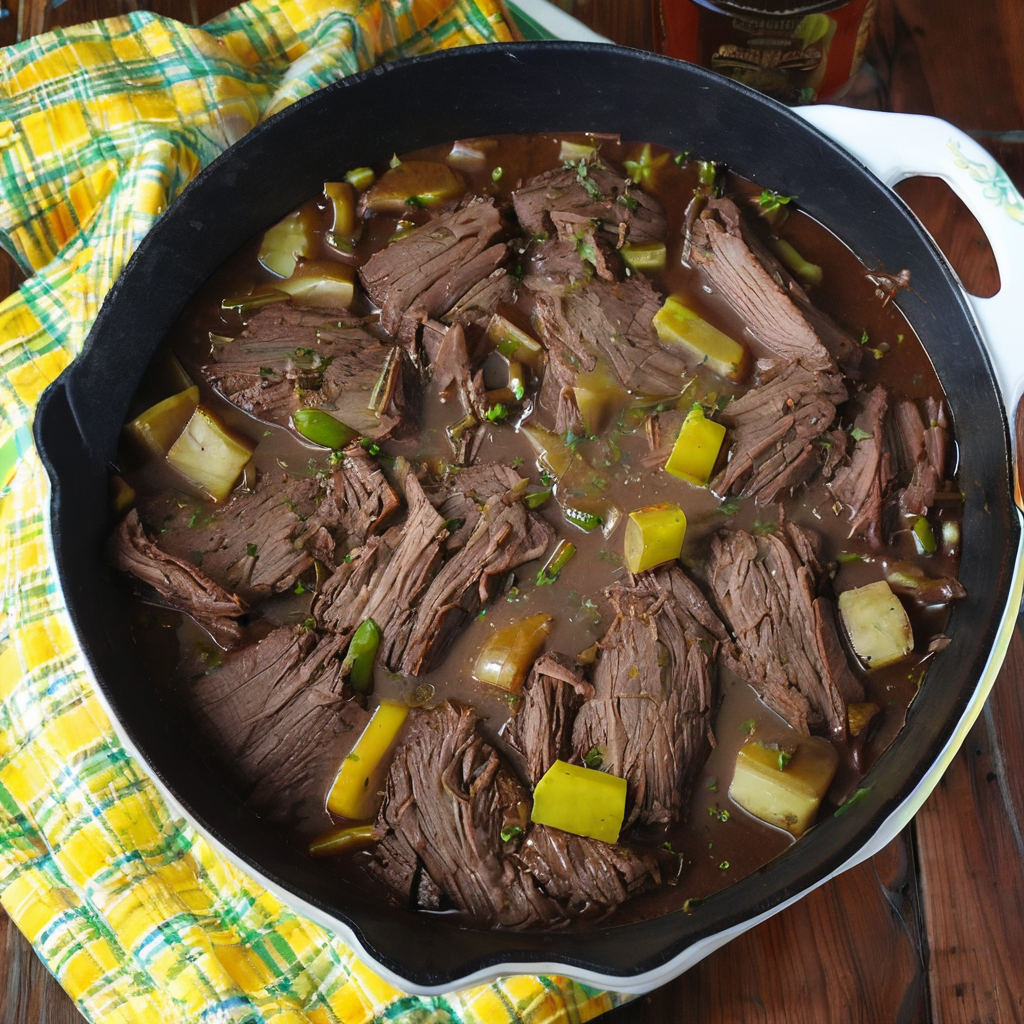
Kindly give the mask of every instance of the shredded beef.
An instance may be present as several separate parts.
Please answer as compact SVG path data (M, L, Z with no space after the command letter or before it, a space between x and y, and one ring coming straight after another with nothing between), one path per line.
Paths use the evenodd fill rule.
M529 829L514 858L536 881L545 893L560 903L573 918L601 919L630 897L660 884L661 874L657 856L653 850L619 843L614 845L536 824Z
M464 546L476 528L482 510L489 499L523 489L523 478L511 467L502 463L485 463L458 469L439 484L425 485L426 493L451 531L445 542L445 551L449 554Z
M454 422L449 428L449 437L453 445L456 464L466 465L473 461L484 435L485 416L488 406L482 370L473 371L462 323L455 323L447 330L437 352L432 368L433 381L440 391L442 401L457 405L451 399L457 396L461 413L453 411Z
M822 573L817 553L818 539L812 532L783 521L775 532L757 537L743 531L722 530L713 538L709 578L720 612L735 637L735 645L726 646L726 663L758 692L768 705L802 733L814 731L845 735L848 703L863 700L863 688L849 668L837 635L832 601L817 595Z
M293 414L302 407L322 407L366 437L401 436L416 426L416 416L409 396L413 393L411 365L394 349L382 344L359 326L361 322L343 311L301 309L279 302L258 311L236 339L214 347L211 362L198 368L204 379L218 389L229 401L260 419L289 426Z
M371 870L405 906L438 908L442 897L479 925L517 928L562 926L579 917L601 918L630 896L660 883L661 876L655 852L579 837L542 826L528 825L529 794L496 752L481 736L472 710L446 703L430 711L413 711L403 743L391 767L376 828L384 835L375 849Z
M554 374L555 383L560 389L571 388L578 371L593 371L600 357L615 378L629 391L655 398L679 396L688 381L688 363L677 347L671 347L660 340L651 321L662 303L649 282L634 277L621 282L611 282L595 279L583 287L565 290L564 294L541 292L536 295L535 317L549 354L547 374Z
M573 755L572 733L575 716L585 699L593 696L594 690L573 660L563 654L553 653L541 656L535 663L523 687L519 706L506 727L504 737L511 747L524 755L528 779L535 785L556 760L570 761Z
M772 352L786 360L800 361L810 371L831 371L836 367L833 358L801 309L783 286L769 272L751 249L744 236L741 212L730 199L712 199L693 226L691 256L693 263L703 267L711 283L739 313L755 337Z
M444 315L477 284L491 275L506 258L507 246L500 238L505 229L493 199L472 198L453 211L434 218L424 225L404 234L369 259L358 272L370 299L381 307L381 324L389 334L397 335L404 321L421 322Z
M917 403L912 399L901 399L895 403L890 420L899 475L904 481L909 480L899 494L899 507L904 516L921 516L927 514L945 477L948 434L944 405L939 401L929 398L925 406L930 422L926 429Z
M846 400L847 392L840 375L834 372L809 370L798 361L774 365L761 375L757 385L724 409L719 418L730 430L731 447L728 463L711 484L715 493L754 497L759 505L769 504L811 478L823 465L835 439L826 435L835 420L837 406Z
M245 607L239 599L212 580L191 561L165 552L148 537L136 510L132 509L121 522L107 543L107 559L115 568L128 573L155 590L164 604L188 614L207 630L222 647L229 648L242 643L243 631L238 621L245 613Z
M448 900L478 925L507 927L552 926L566 922L562 906L541 891L530 875L505 854L506 846L500 835L503 828L524 826L529 797L524 788L479 733L477 716L469 709L446 703L428 712L414 711L410 716L402 746L398 749L387 779L385 799L376 824L386 834L375 850L375 873L406 906L414 905L417 870L420 864Z
M573 732L573 747L580 758L595 750L603 769L628 781L630 788L626 823L673 824L687 803L690 786L711 750L712 673L718 644L727 639L725 630L697 587L677 565L638 574L631 585L617 584L604 591L617 615L614 623L599 644L599 656L593 679L595 694L578 713Z
M583 221L598 221L603 231L620 241L620 225L625 224L625 240L634 243L664 240L668 228L665 213L658 200L636 187L630 187L623 176L595 161L582 167L560 168L545 172L530 179L512 193L512 200L519 223L525 231L535 236L549 236L555 232L554 214L571 215Z
M441 563L442 549L448 530L415 477L409 474L405 483L409 510L404 523L368 540L363 546L349 553L348 560L340 564L313 599L312 613L319 625L336 633L345 644L364 619L372 618L382 633L377 662L393 671L398 670L417 614L417 605Z
M850 509L849 538L861 537L875 549L881 548L883 503L893 479L891 457L886 444L885 425L888 398L886 390L880 385L858 395L852 435L855 441L850 463L837 469L829 486L834 496Z
M527 510L520 501L501 495L488 499L471 534L462 548L454 554L438 573L419 602L399 671L416 676L437 666L458 633L495 594L503 576L544 553L553 536L553 530L541 517Z
M352 731L362 728L368 720L367 712L346 693L340 671L343 647L337 637L318 638L313 631L280 627L259 642L230 655L221 667L188 683L186 700L199 728L230 773L245 790L249 804L276 821L322 813L324 780L336 769Z

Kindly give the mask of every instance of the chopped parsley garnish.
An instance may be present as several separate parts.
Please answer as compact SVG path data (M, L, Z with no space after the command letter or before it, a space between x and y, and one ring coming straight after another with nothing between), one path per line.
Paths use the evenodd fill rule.
M496 403L486 411L486 418L492 423L496 423L507 419L508 415L508 409L503 403Z
M860 788L845 801L834 813L835 817L841 816L858 803L864 800L874 787L872 786L864 788Z
M315 618L311 617L308 617L302 622L302 626L306 631L315 629L317 624Z
M860 441L872 438L874 435L858 427L855 427L848 432L853 440Z
M755 723L754 719L748 719L739 725L741 730L748 735L751 735L755 729Z
M502 828L500 834L502 841L507 842L523 834L524 829L520 826L513 825Z
M778 210L783 206L789 204L794 197L782 195L770 189L764 189L759 197L758 201L763 210L767 212L773 212Z
M740 510L740 503L735 500L731 500L723 503L718 509L719 513L728 516L736 515Z
M425 208L427 204L426 199L420 195L412 195L407 197L405 201L406 205L415 208Z
M360 441L360 445L372 456L376 456L379 455L381 450L378 444L368 438L365 438Z
M257 555L258 549L256 543L248 543L246 547L246 552L248 557L255 558Z
M514 281L518 283L522 280L524 270L522 263L517 263L511 268L510 273Z
M394 154L389 163L390 168L395 168L401 165L402 161L398 158L397 154Z
M843 552L836 556L837 563L842 564L846 564L863 560L862 556L855 552Z
M503 168L499 166L493 169L491 175L492 181L496 183L500 181L503 175Z
M294 591L295 594L300 595L307 592L307 588L305 588L301 581L298 581L295 586Z
M869 341L869 335L868 330L864 329L861 336L859 340L859 344L864 345Z
M597 770L603 765L603 750L597 745L591 747L583 757L583 763L587 768Z
M360 755L353 753L348 754L346 759L351 761L356 762L360 761Z
M272 367L266 366L261 366L259 370L260 377L265 379L273 376L275 372Z
M730 863L727 859L720 862L719 867L720 870L728 870L730 867Z
M512 467L519 467L523 465L524 461L523 456L516 456L512 461Z
M780 771L784 771L792 759L792 754L784 750L780 750L778 753L778 767Z
M575 166L577 171L577 181L587 192L591 199L597 202L603 202L606 198L595 181L590 177L586 159L581 157L579 161Z
M618 204L630 211L635 210L639 204L638 200L633 196L627 193L623 193L622 195L618 196L616 200Z

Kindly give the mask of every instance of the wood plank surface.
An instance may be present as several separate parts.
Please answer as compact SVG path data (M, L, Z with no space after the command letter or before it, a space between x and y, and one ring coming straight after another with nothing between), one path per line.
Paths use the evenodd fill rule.
M1024 1024L1024 641L1018 631L986 712L914 824L875 858L844 875L711 956L677 981L606 1016L612 1024ZM879 0L878 22L870 50L871 67L860 75L846 102L868 107L937 114L976 134L1020 185L1024 174L1024 1L1014 0ZM82 1018L0 910L0 1024L73 1024ZM948 255L968 289L984 296L999 288L989 249L976 222L942 184L917 178L899 188ZM648 0L577 0L575 15L615 41L638 48L651 46L651 11ZM137 0L70 0L55 11L34 0L20 22L36 30L135 8ZM153 0L151 8L196 24L226 7L224 0ZM0 22L0 45L13 42L18 19L15 1L12 17ZM0 289L11 272L7 261L0 270Z

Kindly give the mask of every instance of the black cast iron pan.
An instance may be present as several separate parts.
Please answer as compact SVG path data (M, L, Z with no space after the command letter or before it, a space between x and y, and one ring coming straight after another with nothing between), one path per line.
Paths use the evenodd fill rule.
M128 744L140 753L155 778L205 832L294 904L338 929L387 975L414 990L430 991L518 970L554 969L593 983L633 990L653 987L757 917L813 886L851 859L910 796L938 757L983 679L1013 587L1021 531L1013 501L1010 445L1001 396L964 294L931 241L898 198L844 151L781 105L701 69L646 53L593 44L541 43L476 47L398 62L337 83L292 106L248 134L189 185L139 247L102 309L81 356L43 396L36 422L36 438L52 482L52 539L57 568L75 629L97 682ZM443 916L413 915L386 906L298 853L195 760L142 674L116 593L105 577L101 556L107 521L107 472L133 392L157 346L197 287L238 247L350 168L451 139L499 133L596 130L691 151L799 200L802 209L831 227L869 266L912 267L914 289L899 302L923 340L949 399L960 447L961 484L966 494L962 578L970 597L955 608L948 629L954 640L929 673L927 698L913 703L906 727L864 782L871 791L848 813L823 823L771 864L707 900L693 914L674 913L643 923L571 933L480 932L460 928Z

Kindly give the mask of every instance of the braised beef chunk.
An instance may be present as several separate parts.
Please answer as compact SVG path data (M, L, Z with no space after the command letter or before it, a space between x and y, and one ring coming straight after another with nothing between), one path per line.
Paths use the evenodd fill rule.
M237 620L245 614L245 608L239 599L208 577L193 561L164 552L148 537L136 510L132 509L121 522L107 543L107 559L115 568L128 573L155 590L163 604L186 613L207 630L222 647L229 648L242 643L243 631Z
M571 387L577 372L594 370L599 359L625 388L638 394L658 398L679 396L689 379L686 359L678 350L662 342L651 323L662 302L648 282L635 277L621 282L592 281L584 287L566 290L565 294L543 292L536 294L535 317L550 355L548 373L554 373L559 388Z
M943 403L930 398L925 402L930 423L926 429L918 404L911 398L898 400L892 410L891 420L895 443L893 447L900 477L910 482L900 491L899 502L900 511L907 516L926 515L935 499L935 495L945 479L948 428Z
M731 445L728 463L712 483L712 491L721 495L753 496L760 505L767 505L792 492L822 468L836 440L827 434L836 418L836 407L847 399L847 392L840 375L829 371L813 371L798 362L776 363L762 374L756 386L726 407L719 418L729 429Z
M180 558L192 557L213 580L252 604L275 593L281 593L294 587L299 577L313 566L313 548L324 554L326 549L333 551L333 539L328 532L339 524L331 514L335 509L332 503L322 504L326 486L317 478L301 479L267 474L260 477L254 492L236 492L226 505L209 508L175 496L158 498L140 505L141 517L157 538L161 549Z
M580 165L547 171L530 179L511 194L518 222L526 232L535 236L553 236L556 228L553 218L555 214L573 215L581 220L599 222L602 229L618 241L637 243L662 240L666 237L667 223L664 211L658 200L636 187L631 187L623 176L596 161ZM620 226L625 224L624 233L620 236Z
M229 773L246 791L248 803L274 820L296 819L323 811L323 779L332 776L343 756L345 747L368 721L368 713L346 693L340 671L343 647L337 637L318 638L313 631L281 626L259 642L232 654L218 670L195 678L187 686L187 701L196 723Z
M818 536L793 524L783 521L775 532L756 537L743 531L722 530L713 538L709 578L718 607L736 642L725 648L726 664L758 691L763 700L795 729L846 735L847 703L863 700L863 689L846 662L836 631L832 602L817 595L822 571L818 558Z
M510 466L500 463L485 463L467 467L457 467L442 483L426 486L426 493L451 532L445 542L445 553L451 553L464 546L476 527L482 510L489 499L521 490L524 484L523 478Z
M343 461L331 476L327 494L320 504L330 501L338 511L337 518L346 541L350 544L361 544L369 536L388 524L400 507L400 501L375 459L358 443L353 443L343 450ZM328 510L321 508L321 519Z
M511 747L522 754L526 763L527 776L534 786L556 760L571 761L573 754L572 733L575 716L585 699L593 696L594 691L575 662L564 654L550 653L541 656L535 663L523 686L520 704L505 729L504 738Z
M500 239L505 230L493 199L472 198L450 213L441 214L422 226L403 234L384 249L374 254L359 270L360 279L371 300L381 307L381 324L389 334L396 335L405 317L416 323L439 317L448 312L471 288L490 276L506 258L508 246Z
M662 878L654 851L609 844L528 823L529 794L491 746L481 736L472 710L445 702L433 710L412 712L403 742L390 769L377 827L384 837L375 847L372 874L387 885L404 906L437 908L439 894L474 923L513 928L560 927L581 916L602 917L632 895L658 884Z
M553 539L553 530L540 516L525 509L521 502L502 495L488 499L471 534L462 548L456 552L437 574L419 602L399 671L416 676L437 666L457 634L496 594L503 577L525 563L541 556Z
M724 629L698 589L677 565L638 574L632 585L616 584L604 591L616 614L616 620L599 644L599 656L593 678L595 695L579 710L573 730L573 745L578 756L600 762L602 769L626 779L630 785L625 823L673 824L687 803L689 788L711 750L712 673L718 644L727 638Z
M463 465L472 462L483 438L483 427L488 406L482 371L473 369L462 324L454 323L446 332L432 364L432 377L444 401L452 407L453 424L449 428L448 434L453 446L456 464Z
M885 441L885 423L888 400L886 389L879 385L857 396L853 429L849 432L854 444L849 464L837 469L829 486L834 496L849 509L849 538L860 537L875 549L881 548L883 502L893 480L891 457Z
M515 859L536 881L545 893L563 905L567 914L575 918L601 918L629 898L661 883L661 873L656 853L653 849L619 843L614 845L535 824L529 830L515 854Z
M832 357L806 317L787 291L769 272L751 249L744 237L741 213L735 203L725 198L711 200L693 227L691 257L693 263L703 268L710 282L740 314L757 340L783 359L799 361L810 371L831 371L836 367Z
M468 290L442 317L446 323L485 324L500 305L512 301L515 290L515 281L504 267L500 267Z
M259 310L237 338L214 347L212 361L198 368L202 377L234 404L258 418L288 426L294 412L303 407L322 407L365 436L376 438L399 434L415 426L415 416L410 401L410 368L399 359L397 351L382 344L360 327L360 322L343 311L298 309L287 303L277 303Z
M406 480L408 514L404 522L349 553L348 560L341 563L315 596L312 606L312 615L320 626L335 633L346 643L364 619L373 618L382 634L377 661L393 671L398 670L416 614L418 603L441 563L443 542L449 531L425 494L418 480L411 474Z
M505 927L551 926L565 922L562 906L539 890L530 874L521 870L505 852L507 845L501 838L502 829L525 826L529 795L478 731L478 719L470 709L445 703L430 711L411 712L403 742L396 755L387 778L385 798L376 824L386 834L376 848L374 874L390 888L405 906L415 906L416 866L421 865L452 905L465 912L472 923Z

